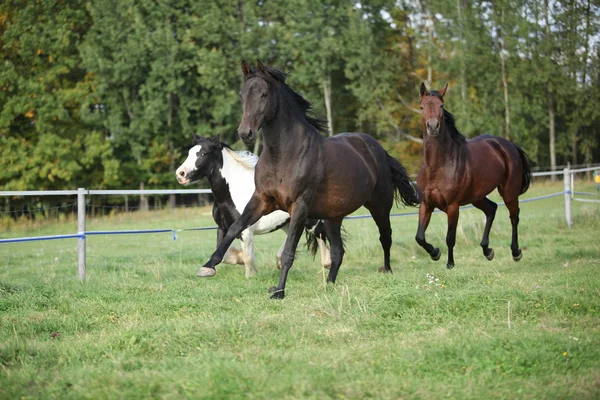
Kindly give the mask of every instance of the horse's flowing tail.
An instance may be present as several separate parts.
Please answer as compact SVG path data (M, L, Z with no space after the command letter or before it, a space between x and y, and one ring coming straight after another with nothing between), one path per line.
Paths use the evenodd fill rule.
M522 174L522 183L520 193L521 194L525 193L528 189L530 185L531 181L531 160L522 148L515 144L513 144L519 153L521 160L523 169Z
M417 186L412 184L411 180L403 165L396 159L386 153L388 164L390 167L392 175L392 180L395 187L394 196L397 203L401 202L403 204L407 206L416 206L420 203L421 199L420 193Z

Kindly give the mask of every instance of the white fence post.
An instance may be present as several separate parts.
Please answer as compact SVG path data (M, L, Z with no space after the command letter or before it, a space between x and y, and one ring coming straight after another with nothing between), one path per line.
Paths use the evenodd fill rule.
M77 200L78 210L78 234L83 236L78 238L78 267L79 277L82 281L86 279L86 240L85 236L86 228L86 189L82 188L78 188Z
M571 228L572 224L571 215L571 176L569 167L565 167L563 171L564 175L564 189L565 209L566 221L569 228Z

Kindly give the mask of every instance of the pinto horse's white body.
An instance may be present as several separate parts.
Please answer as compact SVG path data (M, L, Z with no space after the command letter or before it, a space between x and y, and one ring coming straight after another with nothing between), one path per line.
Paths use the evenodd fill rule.
M215 198L215 202L219 213L229 216L229 219L236 218L243 213L244 209L255 191L254 174L258 157L250 152L237 152L225 146L220 149L222 158L222 165L217 166L215 172L212 167L208 173L214 177L209 179ZM261 235L281 229L287 233L289 224L290 216L287 212L277 210L261 218L254 224L243 231L240 236L242 245L241 250L231 245L224 258L224 262L230 264L244 264L246 277L251 277L257 273L254 258L254 235ZM179 183L186 185L194 182L186 177L193 176L196 169L199 155L204 154L202 144L198 144L191 149L185 162L177 169L176 174ZM329 268L331 263L329 250L323 240L317 235L317 242L320 249L322 267ZM283 244L277 254L277 268L281 269L281 260L283 249ZM220 229L227 230L216 217L215 221ZM214 185L219 185L221 189L219 194L215 189ZM225 188L228 193L223 193Z

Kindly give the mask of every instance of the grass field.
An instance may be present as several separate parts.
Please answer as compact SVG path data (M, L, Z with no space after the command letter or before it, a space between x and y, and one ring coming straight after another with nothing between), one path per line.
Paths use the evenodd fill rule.
M318 262L301 249L289 277L284 301L268 300L267 288L276 283L275 253L285 237L280 232L256 238L258 277L247 281L241 266L221 265L213 279L197 279L194 274L214 250L215 232L179 232L176 242L170 233L88 237L88 280L84 284L76 279L76 240L0 245L0 399L33 398L283 398L411 398L418 399L513 398L592 399L600 396L600 204L573 203L574 228L565 227L563 197L521 205L520 243L524 250L523 261L514 264L510 254L510 224L506 208L500 207L489 239L497 257L488 263L479 246L485 219L478 210L461 211L453 271L445 270L445 214L435 214L427 234L428 240L442 249L442 260L433 262L414 240L417 217L393 218L392 276L376 273L383 260L373 220L345 221L347 251L336 285L326 285ZM88 230L196 227L213 225L208 207L109 216L88 221ZM3 237L76 232L75 220L2 233ZM524 198L563 190L561 185L536 184Z

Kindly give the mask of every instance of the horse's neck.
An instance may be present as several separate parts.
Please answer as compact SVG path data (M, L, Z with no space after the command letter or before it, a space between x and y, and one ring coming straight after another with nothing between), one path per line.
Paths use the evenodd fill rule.
M288 163L290 159L297 155L301 154L300 150L304 147L303 144L308 142L314 137L321 137L314 127L308 123L303 115L298 110L291 110L286 107L281 107L276 118L263 126L263 140L264 144L261 156L277 163L279 162Z
M432 137L427 134L426 130L424 130L424 162L427 167L431 169L443 168L446 164L456 164L461 154L461 146L453 140L449 131L444 127L444 131L440 132L437 137Z
M229 198L223 198L222 201L232 201L239 213L241 214L252 195L255 189L254 182L254 170L244 166L239 162L230 154L228 149L223 148L222 153L223 165L215 173L216 175L215 180L220 185L228 190L229 194Z

